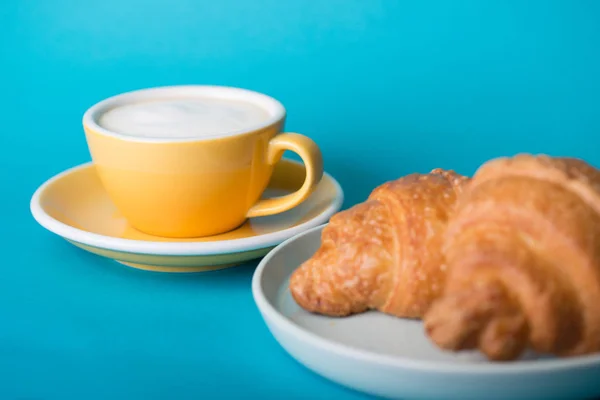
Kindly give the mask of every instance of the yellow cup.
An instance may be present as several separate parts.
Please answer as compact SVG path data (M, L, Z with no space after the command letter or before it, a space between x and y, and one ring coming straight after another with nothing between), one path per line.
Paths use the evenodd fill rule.
M323 171L323 163L320 149L310 138L296 133L282 133L286 114L282 104L269 96L243 89L227 87L198 85L163 87L139 90L118 95L99 102L86 111L83 118L83 124L90 153L101 181L116 206L134 228L146 233L158 236L183 238L208 236L232 230L244 223L247 218L277 214L293 208L305 200L320 181ZM270 118L259 126L214 137L191 138L155 138L135 136L113 132L101 126L98 120L103 113L115 107L136 102L170 98L193 98L198 96L253 103L267 111ZM287 149L297 153L306 165L306 179L298 191L281 197L261 199L276 164Z

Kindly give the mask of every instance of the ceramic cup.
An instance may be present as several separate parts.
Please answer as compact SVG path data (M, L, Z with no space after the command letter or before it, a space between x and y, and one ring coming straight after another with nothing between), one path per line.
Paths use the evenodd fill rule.
M248 218L277 214L293 208L305 200L320 181L323 171L323 163L320 149L310 138L296 133L282 133L286 112L282 104L269 96L244 89L214 86L173 86L139 90L118 95L99 102L85 112L83 122L87 142L98 176L115 205L133 227L142 232L158 236L183 238L209 236L229 231L241 225ZM268 119L258 126L213 137L187 138L165 138L133 136L108 130L100 124L99 119L102 114L116 107L137 102L174 98L193 98L199 96L226 100L250 102L268 111ZM286 150L298 153L306 168L306 178L300 189L293 193L277 198L261 199L275 166Z

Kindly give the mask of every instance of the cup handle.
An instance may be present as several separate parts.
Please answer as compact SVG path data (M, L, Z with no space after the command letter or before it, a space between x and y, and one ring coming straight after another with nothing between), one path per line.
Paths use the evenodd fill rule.
M267 162L272 165L278 162L286 150L292 151L298 154L304 163L306 171L306 177L302 186L295 192L279 197L259 200L255 205L251 207L247 214L247 218L259 217L281 213L290 209L300 204L310 195L322 178L323 172L323 161L321 151L313 140L303 135L295 133L282 133L271 139L268 146L267 155Z

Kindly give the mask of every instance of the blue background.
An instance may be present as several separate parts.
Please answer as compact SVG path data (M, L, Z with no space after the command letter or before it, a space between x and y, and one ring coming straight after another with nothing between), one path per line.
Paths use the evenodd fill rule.
M135 271L73 248L36 225L29 213L28 202L35 188L52 175L89 159L80 123L84 109L107 96L143 87L193 83L233 85L261 91L280 99L289 110L288 129L311 135L323 149L326 169L340 180L347 194L346 207L363 200L374 186L407 173L445 166L469 174L487 158L519 152L540 152L581 157L598 166L600 162L600 1L474 1L256 0L252 1L132 0L73 1L63 0L3 0L0 4L0 111L2 204L5 212L2 231L3 273L0 283L0 393L2 399L131 398L207 398L215 396L277 398L364 397L311 374L286 354L269 334L252 302L250 282L255 263L235 269L195 276L173 276Z

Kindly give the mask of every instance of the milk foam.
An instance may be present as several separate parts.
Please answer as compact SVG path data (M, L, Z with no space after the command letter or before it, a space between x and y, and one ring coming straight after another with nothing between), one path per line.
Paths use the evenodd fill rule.
M245 129L251 129L266 121L271 116L266 110L254 104L240 101L198 97L194 98L157 100L127 104L109 110L100 116L98 121L99 125L113 132L125 135L149 138L197 138L218 136Z

